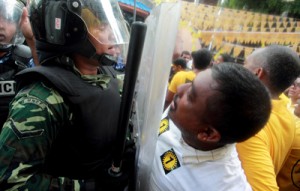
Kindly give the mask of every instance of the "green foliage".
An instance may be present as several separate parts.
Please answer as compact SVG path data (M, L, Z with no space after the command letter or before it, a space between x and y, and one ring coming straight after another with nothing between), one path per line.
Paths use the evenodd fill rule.
M264 13L269 14L280 15L285 12L287 12L289 17L295 17L300 19L300 0L296 0L289 2L287 2L283 0L226 0L224 4L225 7L236 9L243 9L251 11Z

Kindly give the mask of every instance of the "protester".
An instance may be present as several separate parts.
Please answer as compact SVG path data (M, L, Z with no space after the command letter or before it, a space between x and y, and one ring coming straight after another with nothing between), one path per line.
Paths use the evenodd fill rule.
M186 60L186 63L189 63L187 62L191 60L191 53L189 51L185 50L183 52L182 50L181 57L182 58Z
M192 60L192 56L190 52L186 50L184 50L183 52L182 50L181 57L182 58L186 60L187 69L192 70L192 65L193 61Z
M234 61L232 57L228 54L226 53L221 54L219 55L214 63L214 64L218 64L226 62L233 62Z
M147 190L156 191L177 191L188 190L207 191L252 190L248 183L237 154L235 147L235 143L244 141L254 135L264 126L268 119L271 108L270 98L266 89L258 79L246 69L239 65L225 63L220 65L216 65L211 68L199 73L193 82L180 86L168 110L164 114L162 119L157 142L152 171L150 178L150 188Z
M173 63L171 69L169 77L169 81L168 82L170 83L173 77L177 72L184 71L187 69L187 65L186 60L182 58L177 58L179 59L175 59L172 63Z
M289 97L287 105L288 110L295 116L296 126L296 132L293 144L292 145L291 151L286 160L277 177L277 182L280 189L280 191L298 191L300 187L300 179L299 172L300 168L299 164L300 158L300 117L299 113L300 109L298 101L300 97L300 77L297 77L297 78L288 90L288 95ZM282 97L284 96L283 94Z
M193 81L196 75L197 74L202 71L206 69L209 65L212 59L212 55L210 51L208 49L202 48L202 49L192 52L193 64L193 70L191 71L181 71L175 74L170 83L167 93L164 106L164 110L167 108L173 99L174 96L177 91L177 89L180 85Z
M125 170L119 178L113 178L108 174L108 170L111 166L111 155L115 142L120 103L120 97L117 79L110 75L99 72L103 64L115 64L109 55L115 55L115 45L128 43L128 31L117 1L107 0L72 1L31 0L29 6L30 21L36 41L36 47L39 54L39 61L42 66L24 70L16 76L18 93L11 104L9 116L0 135L0 162L1 166L0 177L0 190L36 190L40 191L57 190L67 191L72 190L124 190L128 181Z
M246 60L244 66L256 75L268 89L272 100L272 111L269 120L263 129L253 137L244 142L237 144L237 150L248 180L254 190L279 190L276 178L290 152L295 136L295 121L293 115L287 110L287 102L281 96L286 89L291 86L294 81L300 74L300 63L299 56L291 49L287 47L278 45L274 45L255 50ZM257 107L261 107L263 105L256 105ZM261 97L258 93L257 97Z

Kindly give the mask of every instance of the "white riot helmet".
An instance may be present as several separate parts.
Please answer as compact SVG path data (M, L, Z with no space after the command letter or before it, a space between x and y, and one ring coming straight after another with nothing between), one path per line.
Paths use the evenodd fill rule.
M21 44L23 43L25 39L21 31L20 24L20 22L22 14L22 10L25 5L25 3L21 1L17 0L0 0L0 50L5 50L12 45L17 44Z

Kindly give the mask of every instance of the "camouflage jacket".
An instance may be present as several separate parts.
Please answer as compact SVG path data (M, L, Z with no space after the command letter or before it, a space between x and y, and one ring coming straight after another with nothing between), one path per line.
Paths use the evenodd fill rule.
M10 106L9 118L4 125L0 137L0 191L10 190L17 191L39 191L58 190L63 191L88 190L86 184L85 180L73 180L63 177L54 177L50 175L42 173L42 168L44 161L53 141L57 135L60 127L64 125L64 122L69 120L71 115L69 106L64 102L62 97L55 89L48 87L43 82L36 82L22 89L15 97ZM101 85L103 88L107 82L107 78L103 78L99 81L99 75L96 81L90 78L84 79L90 83Z

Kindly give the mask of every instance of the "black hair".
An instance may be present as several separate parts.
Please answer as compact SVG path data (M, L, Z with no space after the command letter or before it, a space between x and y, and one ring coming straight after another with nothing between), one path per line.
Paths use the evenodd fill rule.
M252 60L255 66L262 67L268 75L269 81L269 88L271 92L275 93L280 94L286 90L295 80L299 76L300 72L300 60L298 54L290 48L284 46L276 45L272 45L258 50L253 53L253 54L249 56Z
M202 48L202 49L195 51L192 52L192 56L194 65L195 68L199 70L203 70L207 68L210 64L212 59L212 54L208 49Z
M184 69L186 69L187 66L186 61L186 60L182 58L177 58L179 59L175 59L173 62L174 65L180 66Z
M214 65L211 70L212 72L212 77L217 84L211 88L217 92L214 95L208 98L205 115L202 120L217 129L221 135L220 143L225 144L244 141L254 135L261 130L268 120L271 110L271 98L266 88L258 78L248 70L241 65L228 63L224 63L219 65Z
M228 54L226 53L224 53L220 55L223 59L223 62L233 62L234 61L232 57Z
M191 54L189 51L186 50L182 51L181 56L181 58L184 54L188 55L192 55Z

